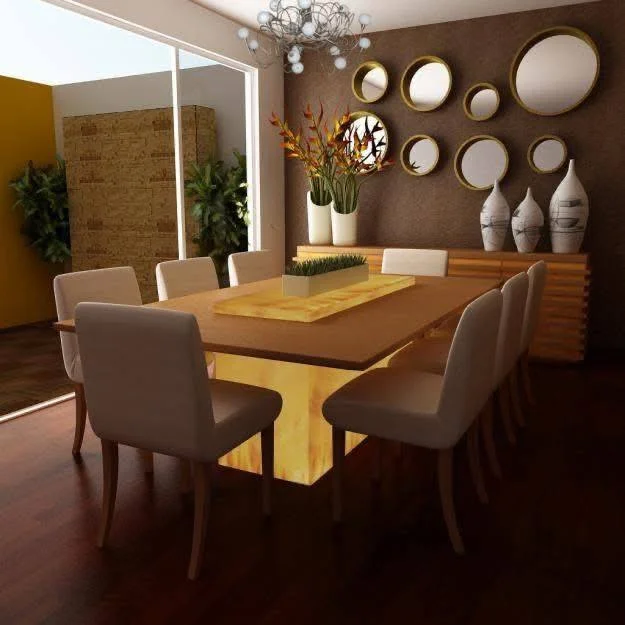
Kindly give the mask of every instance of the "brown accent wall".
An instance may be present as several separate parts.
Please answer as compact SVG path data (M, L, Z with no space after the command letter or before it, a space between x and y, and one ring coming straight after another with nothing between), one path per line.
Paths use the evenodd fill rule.
M526 160L527 148L534 138L546 134L562 135L577 163L577 171L591 199L590 221L583 249L591 253L592 276L590 346L625 348L625 148L623 144L625 122L625 1L604 0L600 2L397 30L373 34L371 54L360 60L374 59L383 63L389 72L390 88L383 101L365 106L351 94L351 71L326 74L309 61L303 75L286 77L285 100L288 120L299 125L299 114L308 101L315 105L320 99L329 111L349 106L352 111L366 108L380 115L390 130L390 156L398 161L400 147L411 134L429 134L438 140L442 156L436 171L419 179L405 173L397 161L393 169L368 182L362 191L358 243L365 245L482 248L478 213L488 193L465 190L456 179L452 165L456 149L466 139L475 134L494 134L506 144L510 155L510 169L501 187L512 208L522 200L528 184L546 213L549 199L566 171L544 176L532 172ZM581 107L565 115L551 118L531 115L515 104L508 85L508 69L519 46L534 33L555 25L570 25L583 29L593 37L599 48L602 65L600 80L591 97ZM416 57L428 54L439 55L451 65L454 83L451 96L441 109L428 113L413 112L401 101L399 84L403 70ZM305 200L306 182L299 164L289 160L286 166L286 257L294 256L296 245L307 242ZM496 117L486 122L472 122L464 116L461 103L468 87L482 81L494 82L502 94L502 105ZM549 251L548 236L538 250ZM510 235L505 249L515 249Z
M64 118L64 140L69 194L72 250L72 267L74 271L129 265L136 271L144 302L156 301L155 267L158 262L178 258L177 240L174 149L172 110L168 108ZM216 150L215 112L207 107L185 106L182 110L183 148L185 167L194 162L204 163ZM187 202L187 242L189 254L193 251L192 237L198 227L189 212L191 202Z

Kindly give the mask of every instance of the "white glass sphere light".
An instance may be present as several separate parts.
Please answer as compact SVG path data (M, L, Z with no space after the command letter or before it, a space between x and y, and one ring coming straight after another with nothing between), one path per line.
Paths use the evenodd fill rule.
M249 49L254 51L258 49L259 48L259 44L258 40L254 39L253 39L249 41L248 44Z
M331 54L329 55L336 56L340 55L340 49L338 46L334 45L330 48L329 53Z
M301 74L304 70L304 65L300 62L298 62L291 65L291 69L294 74Z
M371 44L371 40L369 38L365 37L361 37L359 40L359 44L360 48L364 50L370 48Z
M335 67L339 70L341 70L345 69L347 65L347 61L344 57L340 56L339 56L335 59L334 63Z
M302 32L304 35L308 37L312 37L315 33L316 29L315 25L312 21L308 21L303 24L302 28Z
M258 23L262 25L267 24L271 21L273 16L270 12L266 11L262 11L258 13L257 19Z
M297 3L300 9L305 10L310 8L312 3L312 0L298 0L298 2Z
M299 49L297 46L293 46L289 52L287 56L287 59L289 63L294 64L299 62L301 58L301 54Z
M247 39L250 33L248 28L243 27L238 30L237 34L239 38L243 40Z
M363 26L367 26L371 24L372 20L371 15L364 13L359 15L359 23Z

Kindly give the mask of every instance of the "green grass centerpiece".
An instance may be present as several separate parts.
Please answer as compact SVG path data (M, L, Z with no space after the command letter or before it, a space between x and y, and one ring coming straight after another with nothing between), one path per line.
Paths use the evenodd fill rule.
M356 283L368 280L369 272L366 256L353 254L338 255L311 259L300 261L296 261L287 266L282 278L283 294L287 296L309 297L329 291L346 287Z

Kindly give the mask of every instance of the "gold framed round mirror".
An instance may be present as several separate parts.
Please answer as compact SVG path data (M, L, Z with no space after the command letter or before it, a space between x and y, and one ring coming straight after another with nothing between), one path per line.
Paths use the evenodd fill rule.
M447 100L452 88L452 74L449 65L441 58L434 56L423 56L414 60L406 69L403 74L400 87L401 96L406 105L413 110L421 112L428 112L437 109Z
M491 83L484 82L471 86L464 96L463 106L465 114L469 119L475 121L485 121L491 119L498 111L500 104L500 95L498 89Z
M352 78L352 90L355 97L360 101L367 104L379 101L387 92L389 83L388 74L384 66L380 63L376 61L367 61L359 66L355 71Z
M501 181L505 176L508 170L509 162L508 152L504 144L494 136L486 135L478 135L470 138L461 145L456 154L454 161L454 167L457 178L462 185L471 190L487 190L493 187L495 181Z
M362 157L362 162L366 165L370 165L369 169L373 169L376 163L384 160L388 154L389 134L386 126L379 116L369 111L358 111L350 114L351 123L345 134L345 139L347 142L346 150L350 150L356 138L362 139L365 134L371 133L373 137L373 141L368 145L366 153ZM365 167L363 174L368 173Z
M514 98L521 107L533 114L543 116L554 116L566 113L576 108L584 102L593 90L599 77L600 63L599 53L596 45L588 34L576 28L565 26L559 26L539 32L523 44L515 56L510 71L510 85Z
M529 164L533 171L540 174L549 174L554 173L563 167L567 160L568 152L566 144L560 137L553 135L546 135L536 139L529 147L527 155Z
M405 171L411 175L420 177L431 173L436 167L438 163L440 154L438 143L430 136L421 134L412 136L403 144L400 157L402 166Z

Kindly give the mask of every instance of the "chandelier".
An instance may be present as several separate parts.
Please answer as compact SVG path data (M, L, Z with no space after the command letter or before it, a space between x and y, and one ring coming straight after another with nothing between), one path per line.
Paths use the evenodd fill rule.
M350 54L371 48L371 39L361 35L372 20L371 16L364 13L359 15L360 34L354 34L352 30L355 15L346 5L334 1L298 0L294 3L283 0L271 0L268 10L261 11L258 15L259 30L270 43L265 47L250 32L249 28L239 28L238 37L244 41L250 54L255 58L258 65L264 68L279 60L284 64L285 71L300 75L304 70L304 61L310 52L317 52L323 64L331 69L342 70L346 68Z

